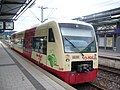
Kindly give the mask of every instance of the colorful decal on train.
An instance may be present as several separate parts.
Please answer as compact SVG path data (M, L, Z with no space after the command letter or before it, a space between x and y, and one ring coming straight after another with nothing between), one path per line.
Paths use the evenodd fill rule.
M42 59L42 55L39 53L36 54L36 55L41 62Z
M82 56L83 60L92 60L96 59L96 54L93 56L83 56L83 58Z
M48 54L48 59L52 68L54 66L57 65L57 60L54 54L50 54L49 56Z

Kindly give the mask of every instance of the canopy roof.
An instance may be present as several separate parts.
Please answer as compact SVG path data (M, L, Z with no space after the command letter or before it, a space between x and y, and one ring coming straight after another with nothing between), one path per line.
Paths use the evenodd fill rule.
M10 21L17 20L23 12L25 12L28 8L32 6L36 0L0 0L0 20L5 21L3 20L7 21L5 20L9 21L8 20Z
M75 20L82 20L86 22L90 23L94 25L106 24L110 24L111 23L112 24L118 22L120 22L120 7L113 9L101 12L92 14L90 15L85 16L72 19Z

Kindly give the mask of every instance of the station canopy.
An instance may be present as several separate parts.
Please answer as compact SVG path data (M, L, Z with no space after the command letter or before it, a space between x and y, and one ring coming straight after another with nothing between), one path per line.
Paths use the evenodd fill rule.
M10 21L17 20L21 15L23 13L30 7L33 5L36 0L0 0L0 21Z
M92 14L81 17L75 18L72 20L80 20L90 23L94 25L108 24L112 24L115 23L120 22L120 7L117 8L116 8L109 10L105 11Z

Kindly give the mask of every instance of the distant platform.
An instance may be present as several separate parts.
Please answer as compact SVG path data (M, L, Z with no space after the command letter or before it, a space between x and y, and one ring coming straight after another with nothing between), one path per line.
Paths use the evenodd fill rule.
M120 53L119 53L115 51L109 50L104 50L100 49L99 52L99 61L98 59L99 63L99 64L103 65L114 68L119 69L120 69Z

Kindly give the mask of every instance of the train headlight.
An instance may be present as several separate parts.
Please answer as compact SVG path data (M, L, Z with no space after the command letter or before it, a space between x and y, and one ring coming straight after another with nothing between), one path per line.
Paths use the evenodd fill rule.
M67 54L65 57L66 58L66 62L69 62L70 60L70 55Z
M66 62L69 62L70 60L71 59L66 59Z

